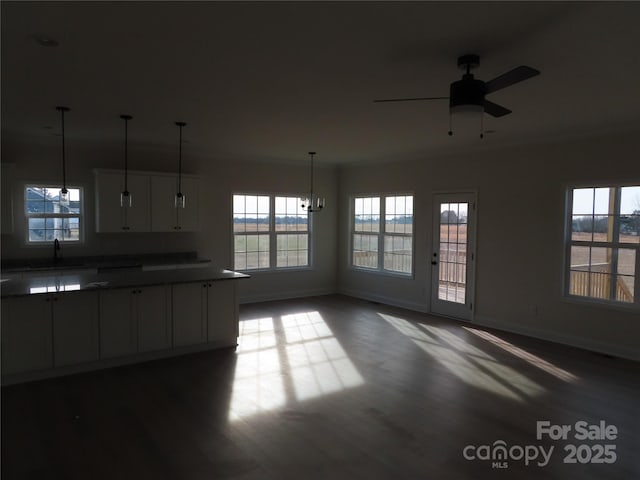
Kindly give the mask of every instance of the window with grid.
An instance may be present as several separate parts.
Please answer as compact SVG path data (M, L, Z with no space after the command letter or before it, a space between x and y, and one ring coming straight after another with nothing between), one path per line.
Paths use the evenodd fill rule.
M638 276L640 257L640 186L604 186L572 188L568 191L567 246L567 271L566 294L570 296L636 306L640 305Z
M69 195L69 203L65 204L60 202L60 192L63 187L57 186L27 185L24 190L26 225L26 243L31 244L36 244L52 242L56 239L60 242L71 243L81 243L82 235L81 224L83 216L82 207L82 188L67 188Z
M389 195L387 196L366 196L354 198L352 222L352 266L360 268L403 274L412 275L413 233L413 195ZM384 211L380 212L383 204Z
M233 199L234 263L234 269L243 271L250 270L263 270L308 267L310 263L309 232L309 215L301 206L300 198L292 196L256 195L235 194Z
M239 270L270 269L270 236L271 230L270 211L270 197L263 195L233 195L234 261L234 269Z
M275 228L277 252L276 263L276 268L289 267L300 267L309 265L309 243L308 212L302 208L300 198L295 197L275 196Z

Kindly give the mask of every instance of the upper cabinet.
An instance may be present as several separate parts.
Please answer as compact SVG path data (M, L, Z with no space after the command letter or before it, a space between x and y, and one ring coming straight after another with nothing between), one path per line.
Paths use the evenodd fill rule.
M152 175L151 180L152 204L151 227L153 232L188 231L195 231L199 229L199 179L189 176L182 176L181 190L186 199L184 208L176 207L175 198L177 191L177 176Z
M150 176L141 174L129 173L127 188L131 196L131 201L121 205L121 193L124 189L124 178L122 172L96 171L95 175L96 197L96 232L102 233L111 232L147 232L151 230L150 209Z
M186 199L185 208L176 208L175 197L177 190L177 175L149 172L128 172L128 189L131 193L131 204L121 205L120 195L124 188L124 177L122 171L112 170L95 170L96 212L96 233L129 232L170 232L199 230L199 178L192 175L182 176L182 191Z

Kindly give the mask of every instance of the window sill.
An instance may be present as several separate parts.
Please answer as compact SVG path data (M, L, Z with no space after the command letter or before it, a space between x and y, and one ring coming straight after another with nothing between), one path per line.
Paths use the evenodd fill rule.
M640 305L636 303L629 303L615 302L578 296L566 295L561 298L562 302L592 307L601 307L605 309L609 309L630 312L636 312L640 311Z
M414 273L404 273L388 271L386 270L372 269L350 265L349 269L355 272L358 272L383 276L409 280L414 280Z

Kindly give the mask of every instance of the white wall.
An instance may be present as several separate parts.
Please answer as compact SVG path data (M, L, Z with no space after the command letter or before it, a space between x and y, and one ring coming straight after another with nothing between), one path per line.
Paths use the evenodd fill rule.
M85 197L85 240L83 245L62 245L63 256L134 254L195 251L202 257L211 259L214 265L227 268L232 268L232 242L231 197L234 192L254 192L304 194L308 188L308 159L304 151L298 164L284 163L270 164L196 157L185 148L183 152L183 172L201 175L200 202L201 231L196 233L182 232L160 233L95 233L93 168L122 168L123 160L122 146L120 142L108 145L85 144L67 141L67 185L84 187ZM337 196L335 167L316 167L315 189L326 197L327 207L317 216L312 235L314 269L294 272L255 273L250 280L240 282L240 300L247 301L292 297L335 292L336 284L335 261ZM53 137L43 144L3 141L2 162L14 164L13 198L15 211L14 235L2 235L2 260L13 259L47 257L53 254L52 246L28 246L24 245L23 186L26 182L61 183L61 162L59 148L59 137ZM177 171L177 148L164 150L129 143L129 166L130 170L173 172Z
M640 360L640 317L639 312L570 302L562 297L564 217L564 198L566 185L573 182L631 181L640 184L640 162L637 156L637 132L558 143L493 150L485 149L472 154L426 158L420 161L342 168L340 172L340 197L338 273L340 291L347 294L394 304L422 311L430 311L432 235L432 202L434 192L476 190L478 197L478 220L475 322ZM415 196L415 274L413 280L361 272L349 268L349 220L347 204L351 195L366 193L414 191Z
M318 168L316 189L327 198L327 208L317 216L313 237L315 247L312 271L257 273L241 284L240 295L242 302L339 292L429 312L432 207L432 193L473 189L478 191L478 233L475 322L640 360L640 315L631 311L569 302L562 298L564 205L565 185L572 182L632 181L640 184L640 163L636 156L637 132L558 143L428 158L416 161L340 168ZM92 168L121 168L122 161L121 146L80 146L69 144L68 183L86 188L86 243L80 247L64 246L66 256L151 253L195 250L221 267L232 267L231 196L233 192L304 193L308 178L307 161L300 165L255 163L230 159L218 160L185 155L184 171L202 175L201 209L202 231L198 233L96 234L91 213L94 209ZM393 192L415 192L415 275L410 279L363 273L348 268L349 225L348 200L352 194ZM14 163L17 181L59 181L58 138L52 137L51 145L36 146L28 142L8 143L3 140L3 162ZM175 152L129 145L132 170L176 171ZM49 247L24 247L22 240L20 187L14 196L18 210L15 235L2 235L2 259L52 255Z

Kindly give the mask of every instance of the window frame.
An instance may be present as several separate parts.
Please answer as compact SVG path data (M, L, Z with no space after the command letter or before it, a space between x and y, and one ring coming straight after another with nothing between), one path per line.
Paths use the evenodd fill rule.
M299 204L304 194L272 192L266 192L236 191L231 193L231 213L230 217L231 225L231 251L233 270L250 274L263 273L301 271L313 269L312 259L313 239L312 231L313 229L313 215L307 212L307 227L306 231L276 231L276 213L275 209L276 201L276 197L295 198ZM269 198L269 228L268 232L236 232L234 228L234 219L233 202L235 196L261 196ZM269 234L269 267L245 269L237 268L235 262L235 239L237 234ZM307 265L293 266L277 266L277 257L278 251L277 246L278 236L292 233L307 234Z
M615 182L582 182L565 185L564 190L564 226L563 249L562 296L564 301L601 306L615 309L630 310L640 310L640 243L628 243L620 242L619 236L620 230L621 189L625 187L635 187L640 186L640 180L634 181L624 180ZM609 248L612 250L612 261L614 270L611 276L617 280L618 274L617 260L620 249L628 249L635 250L635 261L633 302L626 302L609 298L601 298L584 295L570 294L571 282L571 252L573 246L584 247ZM581 189L598 189L601 188L616 188L613 213L601 214L591 213L595 216L612 216L612 228L614 236L612 241L590 240L573 240L572 236L573 228L573 202L574 190ZM613 284L610 288L614 290Z
M349 268L356 271L408 279L415 279L415 192L398 191L390 193L371 193L353 194L350 196L349 245ZM408 196L412 197L412 228L410 234L402 233L387 233L385 229L386 204L387 198L394 197L406 197ZM411 262L410 260L411 271L407 273L395 270L386 269L384 266L384 259L385 255L384 242L385 236L411 238ZM355 206L356 200L362 198L378 198L380 205L378 232L373 232L359 231L355 230ZM377 267L367 267L354 264L354 234L377 235Z
M23 234L24 233L23 243L27 248L36 247L49 246L55 240L35 241L29 240L29 219L34 218L41 218L44 220L52 218L78 218L78 240L72 240L58 239L59 243L70 247L83 245L85 241L85 216L84 187L75 185L68 185L66 188L70 190L74 189L79 191L79 210L78 214L62 213L48 214L47 212L34 214L27 212L27 192L29 188L52 189L63 189L62 185L49 182L27 182L22 185L22 201L23 199L22 213L24 220Z

